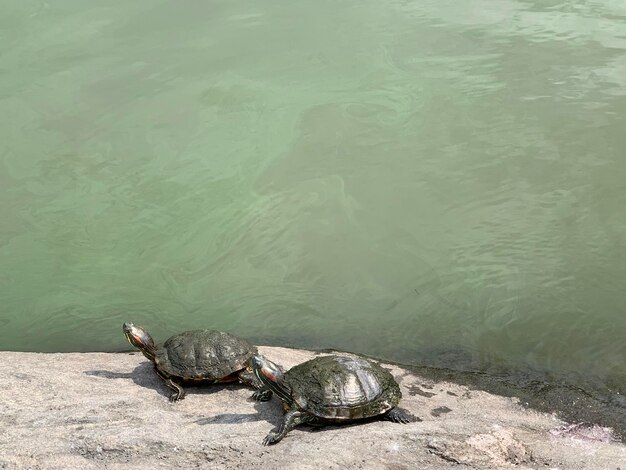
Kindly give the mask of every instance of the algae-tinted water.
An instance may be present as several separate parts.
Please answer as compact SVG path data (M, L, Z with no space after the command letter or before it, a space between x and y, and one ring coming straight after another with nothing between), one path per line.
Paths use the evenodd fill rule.
M404 362L502 374L537 374L613 394L626 392L626 10L623 1L423 0L419 1L166 1L3 1L0 29L0 349L56 351L118 350L127 346L120 330L124 320L144 325L159 339L184 329L206 327L224 329L266 343L350 350Z

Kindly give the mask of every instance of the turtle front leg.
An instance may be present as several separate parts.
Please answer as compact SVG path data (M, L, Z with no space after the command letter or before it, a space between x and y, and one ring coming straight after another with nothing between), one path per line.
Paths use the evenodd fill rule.
M241 383L256 389L256 391L252 394L252 398L257 401L269 401L272 396L272 391L268 388L262 385L252 372L247 369L243 369L238 375L240 384Z
M266 446L277 443L291 430L298 425L310 421L314 418L308 413L296 410L293 410L285 413L283 421L277 429L270 432L264 439L263 444Z
M166 385L174 391L170 396L169 398L170 402L175 402L181 400L185 397L185 392L183 388L181 386L170 379L166 379L168 380L165 380Z
M411 422L421 421L421 419L416 417L408 412L408 411L397 407L390 410L382 416L382 419L397 423L403 424L407 424Z
M185 397L185 392L181 385L176 383L169 377L165 375L157 369L155 367L155 371L159 377L163 380L168 387L174 391L169 398L170 402L175 402L181 400Z

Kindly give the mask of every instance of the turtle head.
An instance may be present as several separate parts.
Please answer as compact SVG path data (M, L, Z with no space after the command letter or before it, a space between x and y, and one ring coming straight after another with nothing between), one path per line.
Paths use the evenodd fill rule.
M144 355L149 359L153 361L156 353L156 347L152 338L143 328L136 326L133 323L127 322L123 326L123 332L130 344L141 350Z
M287 404L291 405L293 401L291 388L285 383L282 369L276 364L270 361L262 355L254 355L251 361L253 371L255 376L262 384L266 386L278 396L282 400Z

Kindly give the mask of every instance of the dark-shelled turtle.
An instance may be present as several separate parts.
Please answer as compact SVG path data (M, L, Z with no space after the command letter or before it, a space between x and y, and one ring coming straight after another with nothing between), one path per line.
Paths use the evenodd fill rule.
M285 373L278 366L262 356L257 355L252 358L252 368L257 378L283 401L286 412L283 421L277 430L270 432L263 441L265 445L277 443L294 427L304 423L316 425L344 423L378 416L382 419L400 423L408 423L418 419L397 406L401 398L400 387L391 374L376 363L364 358L336 355L318 357L295 366Z
M246 340L226 332L205 329L188 331L173 336L160 345L156 345L150 335L142 328L129 323L124 323L123 328L124 334L130 343L141 350L145 357L152 361L157 375L162 378L167 386L173 390L170 401L177 401L185 397L182 383L219 383L238 382L256 388L253 398L260 401L265 401L271 398L272 392L258 381L252 372L250 360L257 353L257 349Z

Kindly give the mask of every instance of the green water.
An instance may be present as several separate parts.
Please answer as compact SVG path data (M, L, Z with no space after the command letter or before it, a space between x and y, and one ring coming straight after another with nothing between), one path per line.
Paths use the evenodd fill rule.
M616 391L626 391L626 4L621 0L526 1L488 0L202 1L4 0L0 22L0 349L44 351L118 350L128 348L120 328L125 320L145 325L158 340L185 329L203 327L226 329L262 343L351 350L405 362L511 374L538 373Z

